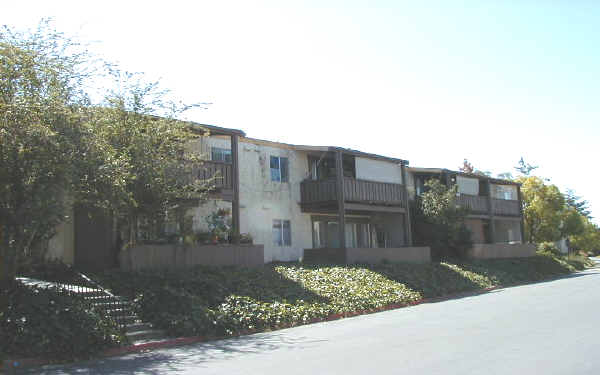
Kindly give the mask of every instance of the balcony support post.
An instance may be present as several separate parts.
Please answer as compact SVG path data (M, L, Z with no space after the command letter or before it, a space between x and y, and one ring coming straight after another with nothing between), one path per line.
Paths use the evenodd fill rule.
M410 211L410 207L407 189L406 190L407 183L407 179L406 168L404 162L401 163L402 183L402 194L403 204L406 210L404 218L405 245L409 246L413 246L412 237L411 220Z
M521 235L520 233L521 239L521 243L526 243L525 238L524 227L523 208L522 201L521 186L517 184L517 194L519 206L520 223L520 227Z
M344 187L343 164L343 155L341 150L337 150L335 155L336 173L336 184L338 213L339 231L339 238L340 248L346 250L345 231L345 204Z
M232 205L232 227L233 241L236 245L239 243L240 233L240 212L239 189L239 166L238 143L239 135L231 135L231 145L232 167L232 188L233 192Z
M491 184L490 179L486 180L486 187L488 195L487 199L488 213L490 220L490 237L491 243L494 243L496 238L496 233L495 222L493 202L492 197L492 193Z

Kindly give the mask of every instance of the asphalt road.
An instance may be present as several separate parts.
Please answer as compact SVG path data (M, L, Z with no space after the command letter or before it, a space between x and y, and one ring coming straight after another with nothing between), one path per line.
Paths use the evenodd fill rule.
M600 307L600 269L593 269L553 281L498 290L485 294L305 326L268 333L99 360L71 366L38 368L27 373L58 374L287 374L508 374L600 374L600 329L598 323Z

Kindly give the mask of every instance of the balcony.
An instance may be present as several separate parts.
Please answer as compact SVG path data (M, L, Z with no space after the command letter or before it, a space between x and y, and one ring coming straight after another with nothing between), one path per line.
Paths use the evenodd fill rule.
M186 172L186 178L190 182L197 179L201 181L208 181L209 183L211 193L223 196L224 200L231 194L233 189L233 171L231 163L220 162L216 161L202 161L202 165L194 165L191 169L191 171Z
M404 185L399 184L378 182L354 179L346 177L343 181L343 185L345 202L371 205L388 206L393 206L402 208L406 208L405 192ZM338 194L336 180L334 179L328 179L326 180L306 180L300 183L301 197L301 205L305 208L317 206L337 205Z
M488 214L488 197L484 196L480 196L461 194L457 198L457 202L461 207L466 208L473 214Z
M515 200L496 199L492 198L491 200L492 204L492 210L494 215L505 216L520 216L521 214L520 212L519 201Z
M519 201L515 200L510 200L491 198L484 196L477 196L464 194L460 194L457 198L457 203L462 207L469 209L471 214L480 215L490 215L489 209L490 205L493 215L504 216L520 216ZM491 199L491 203L487 202Z

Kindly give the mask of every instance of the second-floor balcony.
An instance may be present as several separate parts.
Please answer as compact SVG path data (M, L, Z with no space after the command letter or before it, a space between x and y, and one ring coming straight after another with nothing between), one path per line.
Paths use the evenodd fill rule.
M406 208L405 187L400 184L370 181L344 177L343 184L344 201L350 203L355 203L372 205L393 206ZM336 204L338 199L338 190L336 180L332 178L323 180L306 180L302 182L300 186L301 194L301 204L305 207L310 205L329 204Z
M457 198L457 202L460 206L469 209L470 214L485 215L514 216L520 216L519 200L512 200L491 198L487 196L480 196L464 194L460 194Z
M212 190L231 190L233 186L232 164L231 163L216 161L203 161L201 165L194 166L191 171L191 176L202 181L208 181Z

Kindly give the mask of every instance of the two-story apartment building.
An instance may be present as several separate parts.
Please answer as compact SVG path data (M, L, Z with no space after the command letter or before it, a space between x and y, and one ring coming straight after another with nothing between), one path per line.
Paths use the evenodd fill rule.
M436 168L408 168L408 188L411 199L422 194L426 190L425 183L428 179L436 178L448 186L457 186L457 202L460 206L468 209L468 214L465 224L471 232L473 243L475 244L473 252L478 255L486 251L491 253L493 249L506 249L506 254L532 254L533 250L531 246L522 245L523 233L523 221L520 185L513 181L498 179L483 175L466 173ZM501 244L507 244L516 246L501 246ZM487 246L494 244L497 246Z
M255 243L264 244L265 262L297 260L303 258L305 249L323 249L333 255L334 260L344 260L346 255L332 249L344 249L401 248L411 245L411 236L405 177L407 161L353 150L331 147L293 145L244 137L240 137L236 152L239 156L239 191L240 233L250 233ZM221 164L234 154L230 137L212 136L198 141L194 147L212 159L205 165ZM213 210L232 207L233 203L217 198L190 210L196 230L206 230L206 218Z
M206 161L193 172L193 178L212 179L212 188L208 200L188 205L187 214L191 219L193 232L208 231L207 217L222 208L229 212L234 240L241 234L250 234L254 243L264 247L264 262L278 261L339 262L415 261L422 262L430 260L429 248L413 247L409 201L422 192L427 179L435 177L450 185L458 185L459 203L470 209L467 224L473 235L474 242L479 245L520 243L523 234L519 184L512 182L440 169L409 168L406 160L337 147L296 145L251 138L240 130L195 124L201 132L208 130L211 136L198 138L190 144L190 149L204 155ZM70 221L61 225L56 236L49 243L49 256L83 267L106 268L116 266L118 248L112 223L103 216L92 217L86 212L78 213L76 209ZM476 246L473 255L478 256L493 249ZM502 256L523 256L514 246ZM156 254L165 255L158 249Z

